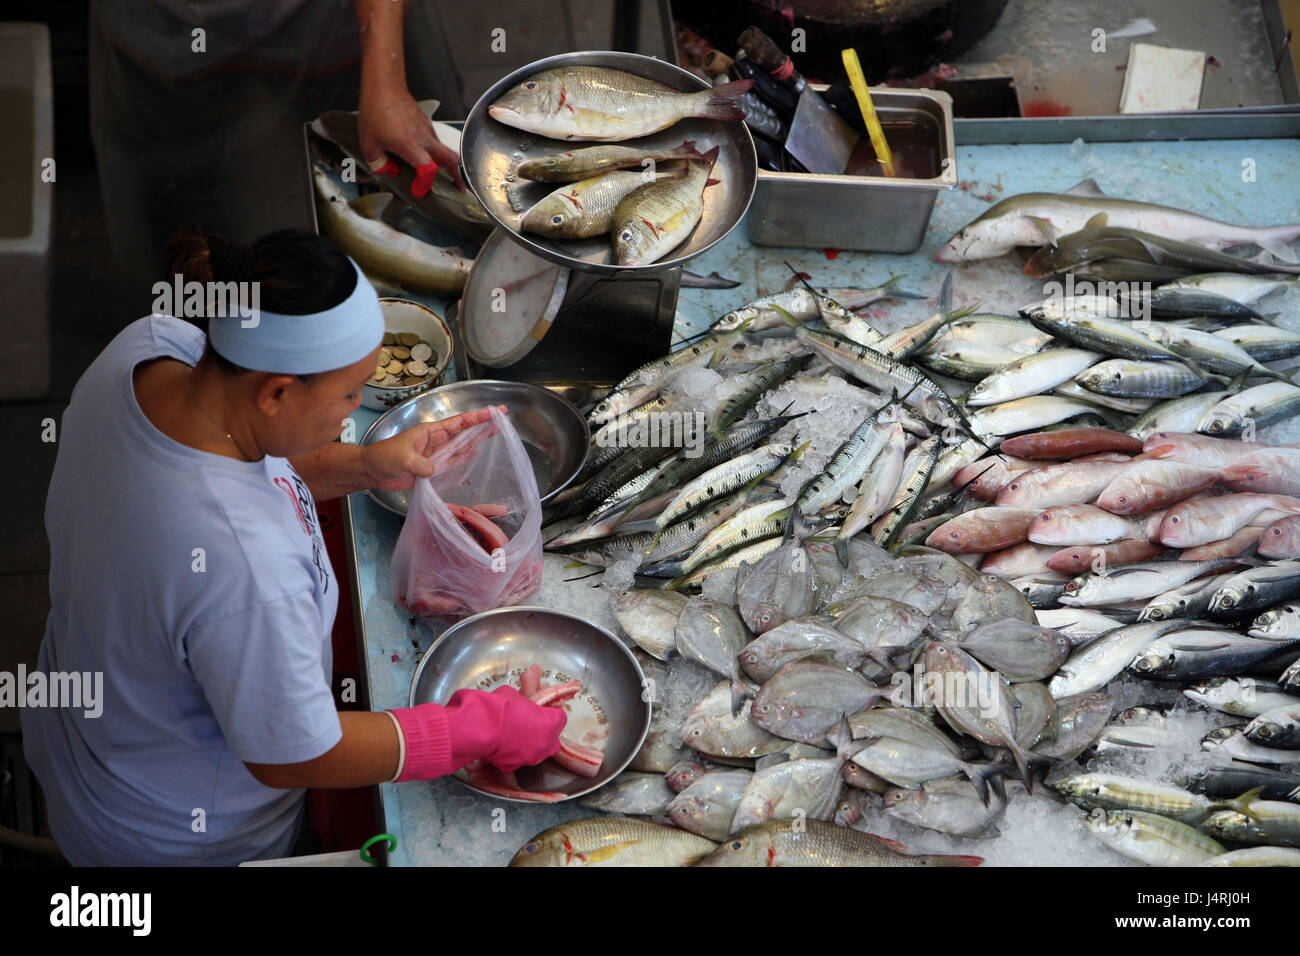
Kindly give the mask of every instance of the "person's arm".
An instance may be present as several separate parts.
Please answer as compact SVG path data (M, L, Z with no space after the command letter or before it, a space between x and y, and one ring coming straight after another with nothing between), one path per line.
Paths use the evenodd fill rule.
M289 764L265 764L245 763L251 774L265 786L281 789L313 788L344 789L368 786L391 780L398 771L399 743L397 728L387 713L347 711L338 713L343 737L333 748L313 760Z
M353 0L361 35L361 86L358 121L359 142L363 157L378 170L390 150L416 168L435 162L449 173L458 187L463 188L458 169L459 157L455 151L442 144L434 133L430 120L419 107L406 86L403 41L403 22L408 0Z
M489 409L478 409L435 422L422 423L374 445L364 446L332 442L310 453L291 459L291 464L306 483L315 500L324 501L367 489L397 491L410 489L417 477L430 477L434 470L429 458L434 449L468 427L489 420Z
M352 788L392 781L429 780L451 773L480 758L506 772L541 762L559 749L561 732L568 718L563 708L538 705L509 685L490 691L461 689L444 705L429 703L382 713L339 712L341 740L327 752L312 760L283 764L244 763L252 775L264 785L280 789L313 788Z

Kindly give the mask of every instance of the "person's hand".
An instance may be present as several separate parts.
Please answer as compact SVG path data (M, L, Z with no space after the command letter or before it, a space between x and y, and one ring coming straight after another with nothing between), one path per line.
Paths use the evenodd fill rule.
M419 424L388 439L363 448L369 489L389 491L402 491L411 489L416 479L431 477L435 470L430 458L436 449L468 428L490 420L490 408L482 408L438 421ZM504 415L507 411L506 406L496 406Z
M434 131L431 121L406 89L387 86L363 89L359 109L359 142L363 157L377 170L383 170L381 164L389 152L397 155L417 170L417 185L421 168L432 162L449 174L459 189L465 189L459 173L460 158L457 152L441 143Z
M452 761L458 768L476 759L484 759L499 770L507 773L539 763L559 751L560 734L567 721L567 715L563 708L538 706L510 686L503 685L490 692L475 690L459 690L452 696L445 709L452 744Z

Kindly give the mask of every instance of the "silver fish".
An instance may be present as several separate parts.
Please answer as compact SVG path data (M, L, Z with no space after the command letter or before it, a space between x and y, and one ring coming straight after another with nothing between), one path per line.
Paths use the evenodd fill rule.
M730 835L732 822L741 799L753 776L753 771L742 769L723 769L706 773L677 794L668 807L668 814L677 826L715 841L722 841Z

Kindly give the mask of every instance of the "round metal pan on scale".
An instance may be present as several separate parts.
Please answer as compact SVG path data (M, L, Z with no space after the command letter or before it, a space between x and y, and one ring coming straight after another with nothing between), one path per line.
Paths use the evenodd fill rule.
M753 142L745 124L690 117L650 136L622 141L622 145L651 148L674 147L690 139L701 154L718 145L720 155L710 176L720 182L705 189L701 220L684 242L659 261L638 266L616 265L608 236L579 240L553 239L520 231L519 222L528 209L560 184L529 181L516 176L517 165L527 160L596 143L550 139L504 125L488 114L488 107L514 86L542 70L583 65L612 68L645 77L686 93L709 88L703 80L673 65L651 57L619 52L578 52L541 59L510 74L489 88L471 110L462 130L461 153L463 178L497 226L475 261L458 313L466 351L476 362L494 369L510 365L525 357L545 335L569 292L571 271L602 279L641 277L679 267L725 237L745 216L755 189L757 166Z

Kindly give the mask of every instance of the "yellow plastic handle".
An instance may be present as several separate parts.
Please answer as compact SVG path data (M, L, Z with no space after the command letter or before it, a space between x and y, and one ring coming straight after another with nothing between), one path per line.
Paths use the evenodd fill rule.
M884 131L874 107L856 51L852 48L842 50L842 59L866 126L873 148L886 176L892 177L896 176L892 153L885 137Z

